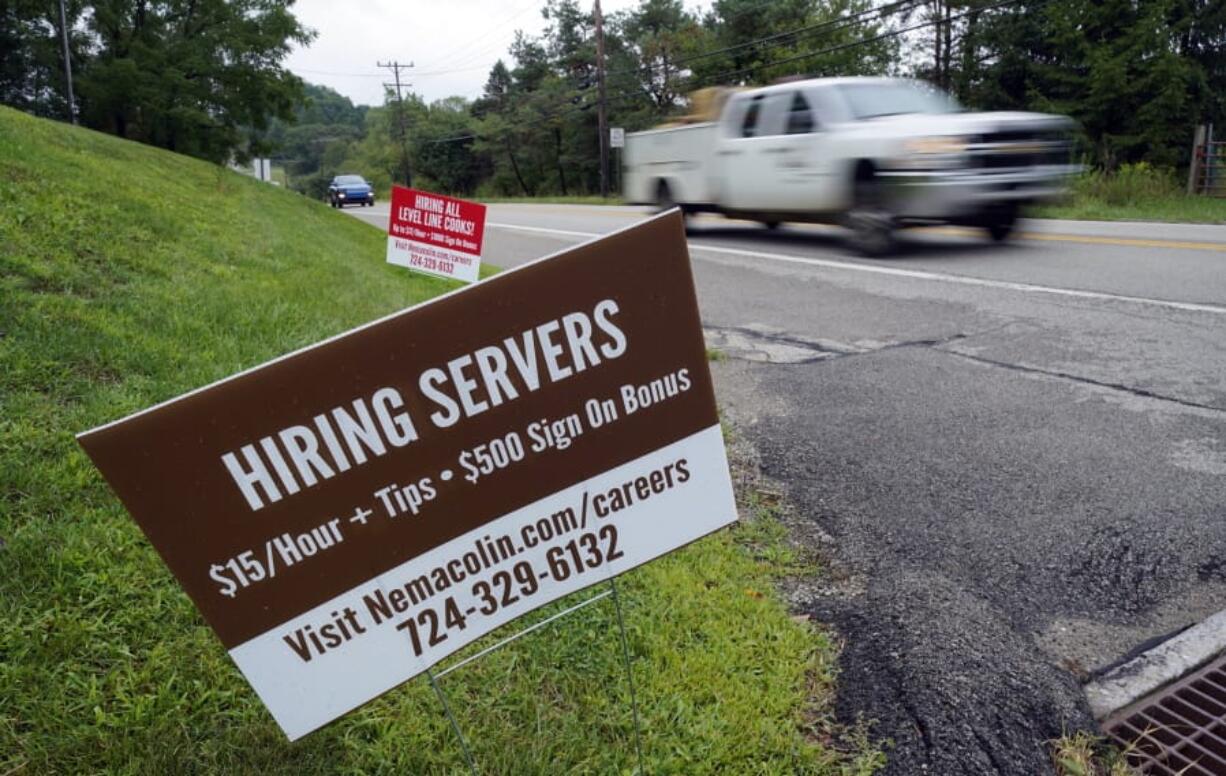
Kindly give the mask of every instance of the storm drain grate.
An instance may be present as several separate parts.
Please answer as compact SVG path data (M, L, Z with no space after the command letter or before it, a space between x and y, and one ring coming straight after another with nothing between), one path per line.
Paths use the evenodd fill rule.
M1149 776L1181 775L1192 776L1226 776L1226 654L1206 666L1153 694L1115 713L1103 723L1104 730L1126 751L1129 763L1140 772Z

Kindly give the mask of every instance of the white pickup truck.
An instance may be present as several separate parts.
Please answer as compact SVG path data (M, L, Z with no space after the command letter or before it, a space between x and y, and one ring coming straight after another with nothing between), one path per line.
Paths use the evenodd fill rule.
M1070 163L1071 120L1063 116L1016 112L977 113L964 111L951 97L922 83L900 79L856 77L807 80L727 93L721 110L710 120L628 134L623 156L624 198L631 203L681 207L684 213L714 212L761 222L772 228L785 221L838 222L850 228L852 245L867 256L892 252L897 227L942 223L982 227L993 240L1004 240L1011 234L1021 206L1060 195L1076 167Z

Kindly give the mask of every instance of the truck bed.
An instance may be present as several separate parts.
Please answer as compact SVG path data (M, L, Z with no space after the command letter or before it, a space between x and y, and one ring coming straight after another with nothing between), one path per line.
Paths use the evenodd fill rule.
M623 195L628 203L648 204L657 202L661 184L665 184L673 201L682 204L703 204L710 201L707 162L713 156L718 124L707 122L627 134L623 157Z

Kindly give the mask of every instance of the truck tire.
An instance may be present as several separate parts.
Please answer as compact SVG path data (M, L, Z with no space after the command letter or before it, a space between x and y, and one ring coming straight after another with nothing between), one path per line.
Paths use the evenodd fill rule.
M1007 207L985 213L983 226L991 240L998 243L1007 241L1015 229L1017 218L1017 208Z
M670 186L666 180L660 180L656 185L655 213L663 213L674 208L678 208L681 213L683 221L688 232L690 224L689 218L690 214L686 207L676 202Z
M863 256L877 258L893 254L897 248L895 217L888 207L883 187L873 174L872 168L862 164L857 169L853 187L852 205L845 218L845 226L851 231L850 246Z
M656 212L661 213L671 209L677 206L672 194L671 189L667 181L661 180L657 183L655 200L656 208Z

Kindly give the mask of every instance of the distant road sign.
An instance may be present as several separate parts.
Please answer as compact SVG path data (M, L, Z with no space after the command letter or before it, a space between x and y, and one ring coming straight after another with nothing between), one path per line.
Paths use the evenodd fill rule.
M625 135L624 128L619 127L615 127L609 129L610 135L610 148L622 148L625 144Z
M254 158L252 161L254 177L261 181L268 182L272 182L271 163L271 159L265 158Z
M433 275L474 282L478 279L486 211L486 205L393 185L388 233L387 262Z
M736 513L680 213L674 212L408 309L79 436L80 442L166 562L288 737L295 740L424 671L482 635L557 598L611 578L735 521Z

